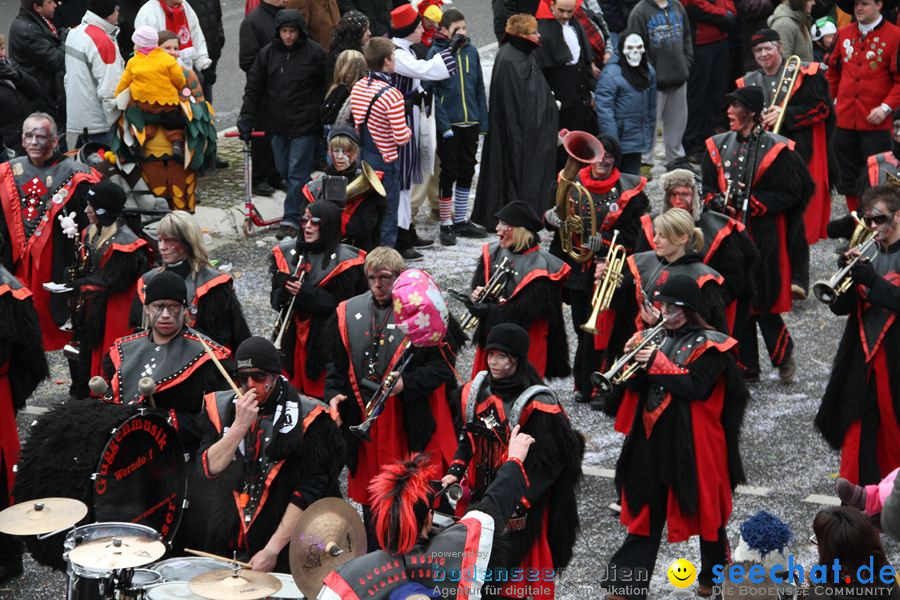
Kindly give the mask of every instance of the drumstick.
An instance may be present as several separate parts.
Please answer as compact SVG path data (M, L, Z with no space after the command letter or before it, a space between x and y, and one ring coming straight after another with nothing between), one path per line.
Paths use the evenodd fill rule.
M194 555L214 559L230 563L234 563L244 568L252 569L251 565L248 563L229 558L219 555L189 548L185 548L184 552Z
M216 356L208 345L203 339L202 336L196 336L222 375L229 384L232 389L239 398L243 395L242 393Z

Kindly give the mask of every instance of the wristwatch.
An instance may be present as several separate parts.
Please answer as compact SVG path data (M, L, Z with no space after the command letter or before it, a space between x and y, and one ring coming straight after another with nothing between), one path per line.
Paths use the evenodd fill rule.
M885 103L881 103L880 107L888 116L892 114L893 110L890 106Z

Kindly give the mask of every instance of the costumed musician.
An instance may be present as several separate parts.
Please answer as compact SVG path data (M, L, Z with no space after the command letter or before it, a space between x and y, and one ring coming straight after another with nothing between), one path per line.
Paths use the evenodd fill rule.
M367 403L379 390L386 376L393 373L404 354L405 334L395 323L396 316L392 307L392 290L396 279L405 268L404 260L396 250L381 245L366 256L364 267L369 291L340 303L325 342L325 347L336 349L326 369L325 395L345 434L348 475L348 497L361 504L371 547L375 547L370 509L373 499L368 488L369 483L384 465L403 457L410 452L429 451L433 463L442 473L449 465L456 448L456 437L448 395L457 385L453 368L456 352L461 344L462 333L453 325L441 346L417 349L405 370L400 374L380 416L369 429L370 442L361 441L349 432L349 426L358 425L367 418Z
M78 344L78 377L73 383L76 398L86 398L90 395L88 381L92 375L101 375L101 359L116 339L128 335L131 331L128 325L129 313L138 278L147 268L149 249L147 242L138 236L126 225L121 213L126 201L125 192L118 185L107 179L90 187L86 195L87 207L85 211L90 224L83 232L78 261L85 263L87 272L67 284L77 293L73 314L73 338Z
M528 360L530 339L527 331L516 324L506 323L494 326L489 333L485 347L488 369L477 374L461 390L459 407L462 429L453 463L442 481L445 486L459 482L471 491L472 499L477 502L494 481L507 458L507 447L511 433L518 428L539 441L523 464L529 488L518 500L502 536L507 547L506 556L498 567L532 569L541 573L565 568L571 559L579 524L575 491L582 475L581 467L585 444L582 434L574 429L556 394L546 386ZM549 588L550 594L535 594L533 598L554 598L555 582L541 580L541 588ZM503 597L524 597L508 587L498 594Z
M513 511L515 503L527 492L529 482L523 466L535 438L520 432L517 426L511 433L506 460L497 471L497 476L477 504L473 505L455 524L443 529L434 526L432 506L436 495L431 486L433 471L427 456L417 453L383 467L370 486L375 500L372 509L377 525L376 536L379 549L342 564L325 578L318 600L358 600L362 598L385 600L400 598L431 598L438 592L442 598L490 597L486 590L494 585L483 587L485 575L496 563L494 549L502 547L503 526ZM472 581L450 580L446 574L450 571L472 574Z
M736 81L737 87L752 86L760 88L766 108L761 115L762 124L765 129L795 141L795 149L806 162L815 185L815 190L804 214L806 241L811 245L827 237L826 228L831 212L829 169L830 138L834 127L834 115L827 81L824 75L825 66L818 62L801 62L797 56L785 57L779 32L764 27L751 37L751 49L759 69L747 73ZM791 85L791 73L795 74Z
M752 281L746 274L757 268L760 260L759 252L747 233L744 225L735 219L702 204L695 174L688 169L675 169L662 175L659 181L664 193L663 202L663 212L672 208L681 208L693 216L695 225L702 232L704 247L700 252L704 263L723 276L721 291L729 332L733 332L736 313L749 311L753 295ZM637 253L654 248L653 216L646 214L641 216L642 233L635 246Z
M12 505L12 492L15 481L14 467L18 460L20 448L16 420L16 413L25 407L26 400L50 373L43 347L38 317L29 290L0 264L0 510ZM22 543L15 537L0 533L0 586L23 572L22 557Z
M892 143L889 151L869 156L867 160L867 188L885 184L900 185L900 106L893 112L892 125Z
M250 335L240 302L233 289L233 278L227 273L220 271L211 264L201 231L194 217L185 211L172 211L159 222L157 229L162 264L143 274L137 285L137 294L131 308L130 325L136 330L142 328L142 307L145 303L145 288L153 278L166 271L175 273L184 279L187 292L187 310L184 316L186 325L213 339L230 350L235 348Z
M575 402L589 402L593 396L589 375L596 369L597 353L606 348L615 314L611 309L602 312L595 323L587 323L592 310L595 264L605 261L614 230L619 232L615 243L623 246L626 253L632 253L639 236L642 216L649 208L649 201L644 191L647 178L620 172L621 153L619 143L612 136L600 135L596 139L600 146L597 160L579 169L573 179L574 183L583 187L590 195L596 219L596 232L591 237L577 231L582 247L572 249L583 254L591 253L589 258L580 262L563 250L561 240L564 223L556 206L543 214L548 229L555 230L549 253L564 260L571 269L562 291L563 301L569 304L577 342L573 368L575 376ZM578 201L579 193L570 187L563 189L564 183L561 178L556 200L566 202L571 198L577 214L585 224L591 222L590 206ZM580 330L581 325L596 327L597 333L593 334Z
M781 383L791 383L796 370L793 354L793 339L780 315L792 309L792 291L805 296L806 282L796 282L795 276L805 277L808 273L809 251L804 232L803 211L815 187L803 158L793 150L794 142L782 136L761 130L761 116L763 108L763 92L759 87L750 86L737 89L727 96L730 102L727 112L730 131L707 138L702 168L703 185L706 203L746 224L750 236L756 244L761 256L760 267L753 272L755 297L751 316L737 315L734 333L739 342L739 360L746 380L759 379L759 356L756 329L760 329L773 367L777 368Z
M703 262L704 237L690 213L680 208L671 208L653 219L653 250L633 254L627 258L620 289L613 297L611 306L617 316L611 332L607 348L598 366L605 370L623 353L626 343L635 332L657 324L660 318L659 287L674 275L683 274L691 277L700 289L700 298L697 309L702 318L720 331L727 331L727 320L724 309L723 291L724 279L722 275ZM590 407L616 417L615 430L627 434L630 430L637 397L627 386L615 386L611 393L592 402ZM605 264L599 263L596 270L598 281L605 272Z
M852 277L852 287L837 296L829 307L835 315L849 315L834 359L831 374L815 422L817 428L832 448L841 450L840 476L856 484L875 484L900 464L900 382L897 378L897 366L900 362L900 326L896 320L900 309L900 189L890 184L867 189L862 198L863 222L874 240L874 248L860 245L850 249L842 259L843 263L862 253L865 258L858 259L845 277Z
M349 196L347 190L332 191L329 178L342 177L346 179L345 185L349 185L364 174L359 161L359 136L354 128L346 126L335 126L330 129L327 140L328 152L331 162L324 172L324 176L318 175L303 187L302 194L309 203L325 200L333 202L341 208L340 225L341 242L356 247L367 252L379 245L381 224L386 210L386 198L373 189L367 188L360 193ZM379 180L383 180L383 171L373 171Z
M738 444L743 415L749 395L732 354L737 341L710 326L697 311L701 303L701 290L691 276L677 273L660 286L656 299L662 302L665 336L659 347L645 346L637 351L643 331L631 338L625 348L637 350L634 361L640 366L636 377L627 384L640 397L616 467L616 486L622 508L621 521L629 530L624 542L611 558L600 584L611 593L607 600L623 600L626 585L629 597L646 598L650 576L619 580L623 572L652 574L665 524L668 529L668 542L677 543L699 534L701 563L698 571L699 595L706 598L713 594L712 567L727 563L728 545L725 527L732 509L732 491L745 480Z
M543 227L543 222L527 202L516 200L509 203L496 213L498 240L484 244L473 275L471 297L464 303L470 314L479 320L473 338L476 344L476 353L472 372L473 376L487 367L484 344L491 328L500 323L515 323L527 329L531 340L529 360L541 378L558 378L568 376L571 372L565 326L562 313L562 290L570 271L570 266L541 247L538 233ZM479 300L484 288L505 258L510 265L511 273L504 278L499 297L484 301Z
M303 394L321 399L324 393L325 373L328 356L322 349L324 331L338 304L365 291L366 283L363 265L366 253L356 248L340 243L341 212L337 205L327 201L309 203L300 219L301 230L296 238L288 238L273 248L270 268L272 279L271 306L279 312L280 331L273 332L277 347L282 353L291 384ZM288 318L286 325L281 321Z
M239 396L230 390L207 394L204 398L204 412L201 423L205 436L198 452L198 467L208 480L205 486L215 497L205 514L207 539L200 545L207 550L230 557L235 550L248 560L254 570L289 572L288 541L303 510L320 498L340 495L338 484L343 445L339 430L332 418L327 404L297 392L283 375L281 358L271 341L254 335L243 342L235 352L237 382L243 395Z

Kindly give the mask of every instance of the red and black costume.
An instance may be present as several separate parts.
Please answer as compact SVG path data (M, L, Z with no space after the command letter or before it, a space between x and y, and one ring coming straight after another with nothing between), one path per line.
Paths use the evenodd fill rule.
M613 296L611 307L618 317L612 325L608 346L596 370L605 371L623 352L626 344L634 333L647 327L640 316L640 306L649 301L659 310L662 305L654 300L659 288L669 277L679 274L687 275L696 281L701 292L698 312L708 324L723 331L728 330L722 291L724 280L723 276L703 262L704 257L695 252L689 252L671 263L657 256L656 251L646 251L627 257L621 286ZM624 433L629 433L638 397L626 386L616 386L611 395L604 399L602 408L608 415L616 417L615 430Z
M627 384L640 397L616 467L616 485L622 507L621 521L629 530L623 544L610 560L602 586L613 594L621 594L622 586L644 587L644 596L632 591L628 595L645 598L650 579L623 581L619 573L653 573L664 524L668 529L669 542L682 542L695 535L700 535L701 566L698 572L699 584L712 586L712 565L725 564L728 546L725 527L732 509L732 490L745 479L738 445L743 414L749 395L732 355L736 341L722 333L690 326L667 331L664 341L651 356L646 368Z
M344 243L361 249L367 252L379 245L381 224L386 208L386 198L373 191L347 198L341 210L341 238ZM310 203L325 200L324 176L317 176L309 181L302 189L303 196ZM333 165L329 165L324 172L326 176L344 176L349 184L362 174L362 169L355 165L346 171L340 172L334 169ZM379 179L383 179L383 171L374 171Z
M284 377L279 377L267 400L259 406L259 412L243 443L225 470L213 476L208 470L207 453L234 421L236 395L230 390L207 394L204 398L204 412L200 422L205 435L198 452L198 466L205 480L205 502L209 502L202 512L206 524L192 523L198 534L205 534L205 540L192 540L208 551L230 556L234 550L249 559L267 544L278 527L288 505L293 504L301 509L326 496L339 497L338 476L342 466L342 442L339 430L331 417L329 407L320 401L297 393ZM286 545L277 558L276 570L283 572L289 568L288 549Z
M82 242L77 260L85 264L89 274L70 283L78 292L73 319L74 338L79 344L79 371L75 386L75 395L81 399L89 396L87 383L91 376L101 374L101 360L116 339L128 335L131 330L128 323L131 303L135 293L137 280L147 267L149 247L145 240L139 237L120 219L115 233L100 244L100 233L90 236L88 228L82 232Z
M900 182L900 162L893 151L872 155L867 158L867 179L868 187L874 187L880 185Z
M16 413L24 407L27 399L42 380L50 374L43 348L37 314L32 303L30 291L17 280L4 267L0 266L0 511L12 504L12 496L15 474L13 467L18 462L20 449L16 421ZM17 538L0 533L0 570L7 570L9 574L21 571L22 544Z
M480 372L462 388L459 405L463 431L449 473L455 476L472 491L473 500L478 501L493 482L506 458L506 448L512 428L520 424L521 431L542 442L531 449L523 464L529 487L518 500L502 536L506 545L506 556L494 566L510 569L563 569L571 558L579 523L576 499L576 487L582 475L581 464L584 451L584 439L573 427L554 392L543 384L522 357L517 374L501 380L494 379L487 371ZM542 580L541 585L551 590L549 597L536 594L535 598L553 598L554 581ZM521 377L523 367L531 372L531 378ZM500 596L517 597L510 589Z
M580 184L590 193L596 213L597 232L604 240L604 249L596 253L592 259L579 264L562 251L559 232L556 232L550 246L550 253L560 258L569 265L570 271L562 292L562 300L570 305L572 320L577 340L573 369L575 377L575 390L589 397L591 392L590 375L595 369L599 359L597 353L606 348L615 314L611 309L601 314L596 325L600 333L594 335L581 331L580 326L586 322L591 312L591 301L595 285L594 272L596 263L606 257L609 244L615 230L619 232L616 243L624 246L628 254L633 252L640 233L640 217L649 209L649 201L644 191L647 179L631 174L622 174L615 168L607 179L601 180L591 179L589 166L580 170L575 179ZM589 222L590 214L582 214L584 221Z
M476 266L471 287L484 286L489 281L495 266L507 257L513 270L512 275L505 278L505 286L500 295L504 300L499 304L484 304L488 315L480 319L473 338L477 345L473 368L473 375L486 368L486 357L483 348L488 333L493 326L503 323L514 323L526 329L531 340L528 359L540 377L555 378L566 377L572 373L568 358L568 346L562 311L562 289L570 272L570 266L536 243L518 253L501 247L497 240L483 245L482 254Z
M57 154L43 167L34 166L28 157L19 157L0 165L0 248L2 262L32 293L32 298L39 317L45 351L60 350L71 338L70 332L59 330L70 316L67 298L61 295L53 295L42 287L44 283L65 281L66 269L74 264L77 242L64 235L57 217L74 212L80 228L86 224L84 213L84 184L97 183L101 177L94 169Z
M829 173L829 143L834 127L834 117L831 98L822 63L801 63L794 86L785 108L780 133L795 142L795 149L805 160L815 185L815 190L804 213L805 233L808 244L815 244L818 240L827 238L826 227L831 215L831 203ZM761 69L747 73L736 81L738 87L757 86L763 91L764 106L770 106L782 76L785 64L782 59L782 66L776 74L768 76Z
M759 364L756 325L761 331L773 366L778 367L792 357L793 341L780 314L792 310L791 284L796 281L804 289L808 289L809 248L805 237L803 216L806 204L815 187L803 158L793 150L794 142L782 136L764 132L747 137L733 131L713 136L707 140L707 152L704 156L702 170L706 203L713 201L717 192L725 193L730 178L733 190L738 190L738 183L745 182L749 188L748 215L742 215L742 206L735 206L735 218L747 224L747 228L760 253L759 268L752 273L755 296L751 315L738 314L734 331L739 343L740 364L747 375L759 374ZM755 166L755 173L748 173Z
M142 328L142 313L145 289L151 278L164 270L171 271L183 277L187 288L187 299L186 324L213 339L232 351L243 341L250 336L250 331L245 319L240 302L234 293L232 276L220 271L211 266L202 267L197 273L193 273L187 261L183 261L177 264L154 268L142 275L137 284L137 295L132 304L130 320L131 327L136 330Z
M833 364L832 373L814 423L831 447L841 450L840 476L858 484L875 484L900 464L900 369L900 324L896 321L900 307L900 241L877 255L871 262L878 277L871 288L857 283L830 306L835 315L849 315Z

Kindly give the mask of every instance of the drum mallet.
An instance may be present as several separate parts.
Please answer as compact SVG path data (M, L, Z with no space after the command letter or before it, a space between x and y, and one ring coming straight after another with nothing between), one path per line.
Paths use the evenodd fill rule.
M156 409L155 401L153 397L156 387L155 381L149 377L142 377L138 383L138 391L143 398L149 405L151 409Z
M189 548L183 549L186 553L202 557L218 560L224 562L237 564L241 567L252 570L250 563L239 561L219 555Z
M239 399L243 394L228 373L209 346L201 336L196 337L200 342L209 356L212 360L217 368L228 383Z
M88 385L92 395L99 398L104 398L109 389L108 383L100 376L98 375L90 378Z

